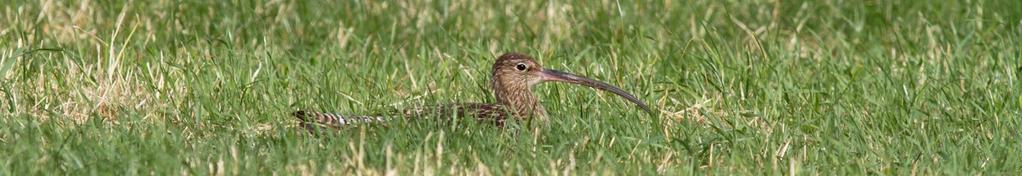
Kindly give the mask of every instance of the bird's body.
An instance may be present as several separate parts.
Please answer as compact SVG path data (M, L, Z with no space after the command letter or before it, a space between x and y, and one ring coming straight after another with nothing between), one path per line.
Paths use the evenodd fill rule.
M419 106L411 108L372 115L357 115L332 113L297 111L292 114L303 122L303 126L308 127L338 127L358 123L381 122L394 117L424 117L422 118L456 115L473 118L483 122L489 122L501 127L511 115L500 105L489 103L458 103L456 104L448 104L429 106Z
M512 118L520 120L535 119L539 121L548 121L547 113L537 98L532 92L531 88L538 83L549 81L566 82L590 87L614 93L627 99L640 107L647 112L652 113L644 103L625 91L605 83L564 72L545 69L530 57L522 54L510 53L500 56L493 65L491 79L491 87L497 100L497 104L487 103L462 103L431 106L421 106L388 113L373 115L349 115L330 113L323 113L299 111L293 114L307 127L323 126L336 128L354 123L383 121L389 118L398 117L410 118L415 117L440 117L454 115L473 118L493 123L502 127L505 121Z

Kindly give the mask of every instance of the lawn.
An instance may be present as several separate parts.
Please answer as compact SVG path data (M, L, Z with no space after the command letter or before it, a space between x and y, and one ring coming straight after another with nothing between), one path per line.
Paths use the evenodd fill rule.
M112 1L6 0L0 4L0 175L170 175L363 174L368 175L587 174L860 175L1000 175L1022 173L1022 34L1022 0L843 1L839 0L799 1L760 0L744 1L693 0L689 1L467 1L463 0L322 2L291 0L253 1ZM503 129L470 120L396 120L311 134L300 128L290 112L301 110L362 114L449 102L495 102L489 86L491 64L506 51L532 55L548 68L569 71L622 87L650 105L655 115L647 114L615 95L566 84L548 83L534 87L552 119L549 126L515 125Z

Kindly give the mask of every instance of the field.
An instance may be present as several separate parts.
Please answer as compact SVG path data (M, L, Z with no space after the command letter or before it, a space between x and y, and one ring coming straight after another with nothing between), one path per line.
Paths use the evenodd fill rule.
M752 1L693 0L689 1L472 1L462 0L321 2L292 0L248 1L112 1L6 0L0 4L0 175L143 175L360 174L371 175L582 174L865 175L997 175L1022 173L1022 22L1022 0L884 1L880 0ZM548 126L513 125L502 129L468 120L443 121L403 120L354 126L312 135L302 130L290 112L304 110L365 114L397 108L452 102L495 102L489 88L490 67L496 57L510 51L534 56L548 68L569 71L620 86L648 103L657 113L649 116L615 95L564 84L548 83L535 87L552 120Z

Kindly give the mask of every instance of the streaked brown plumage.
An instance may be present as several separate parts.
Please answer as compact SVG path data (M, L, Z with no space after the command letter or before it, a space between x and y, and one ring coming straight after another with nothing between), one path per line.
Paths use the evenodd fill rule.
M497 100L497 104L475 103L466 103L431 106L422 106L388 113L373 115L343 115L331 113L322 113L299 111L292 113L307 127L313 127L322 126L335 128L354 123L365 122L382 121L390 117L430 117L456 114L466 117L470 117L494 123L499 126L503 126L504 121L511 117L521 120L534 119L545 122L548 118L545 110L531 90L533 86L542 82L552 81L576 84L611 92L624 98L634 103L648 113L653 113L644 103L625 91L605 83L560 71L545 69L529 56L515 53L508 53L499 57L492 67L491 87Z

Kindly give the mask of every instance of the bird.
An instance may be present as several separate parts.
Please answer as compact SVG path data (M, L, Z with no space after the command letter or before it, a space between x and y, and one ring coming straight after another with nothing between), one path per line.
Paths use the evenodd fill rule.
M633 103L647 113L653 116L653 111L642 101L631 94L619 88L606 83L570 73L551 69L546 69L530 56L518 53L511 52L498 56L492 67L490 86L497 103L455 103L426 106L420 106L371 115L355 115L321 112L296 111L291 114L298 119L303 127L313 129L320 127L339 128L353 124L361 123L380 122L395 118L425 118L458 115L462 117L474 118L482 122L488 122L502 128L508 119L546 122L550 121L546 110L532 90L535 85L546 82L560 82L584 86L612 93L617 95Z

